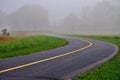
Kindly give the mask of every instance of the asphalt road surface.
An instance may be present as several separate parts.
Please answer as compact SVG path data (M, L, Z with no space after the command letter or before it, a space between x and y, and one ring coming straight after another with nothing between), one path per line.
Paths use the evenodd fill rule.
M117 52L117 47L109 43L104 42L96 40L71 37L62 37L68 40L70 44L67 45L62 47L46 51L34 53L29 55L21 56L5 59L1 59L0 62L0 80L72 80L77 76L89 71L94 68L105 62L113 57ZM46 43L45 45L47 45Z

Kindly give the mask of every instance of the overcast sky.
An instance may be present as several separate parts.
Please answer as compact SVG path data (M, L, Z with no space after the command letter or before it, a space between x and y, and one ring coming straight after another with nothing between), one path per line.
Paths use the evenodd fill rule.
M50 17L55 18L61 18L71 13L80 13L81 8L85 6L93 6L96 2L101 1L103 0L0 0L0 9L4 11L9 13L16 10L22 6L24 5L28 5L35 4L40 5L48 9L49 11Z

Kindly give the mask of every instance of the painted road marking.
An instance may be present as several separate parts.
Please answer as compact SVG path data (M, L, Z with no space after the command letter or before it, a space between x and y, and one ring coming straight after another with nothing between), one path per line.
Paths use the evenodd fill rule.
M94 44L92 42L81 40L90 44L82 48L69 52L56 56L44 59L33 62L26 64L14 67L2 70L0 70L0 73L3 73L11 71L22 68L36 64L47 61L51 60L65 56L78 52L86 49L92 46Z

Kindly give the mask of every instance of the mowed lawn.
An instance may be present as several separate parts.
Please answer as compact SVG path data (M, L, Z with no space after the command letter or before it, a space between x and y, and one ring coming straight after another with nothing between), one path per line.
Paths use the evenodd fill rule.
M111 60L108 62L102 65L93 71L89 73L83 75L75 79L78 80L120 80L120 49L118 53L112 60ZM120 48L120 36L81 36L84 37L91 38L104 41L112 43L116 45ZM78 37L80 37L79 35Z
M47 36L39 35L36 36L32 36L22 37L16 37L4 38L0 38L0 58L5 58L17 56L24 55L36 52L38 52L51 49L66 45L67 44L69 43L65 40L60 38Z

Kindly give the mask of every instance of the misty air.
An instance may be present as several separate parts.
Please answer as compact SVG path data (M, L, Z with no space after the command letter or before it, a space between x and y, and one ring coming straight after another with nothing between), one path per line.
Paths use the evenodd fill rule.
M0 80L120 80L120 22L120 0L0 0Z

